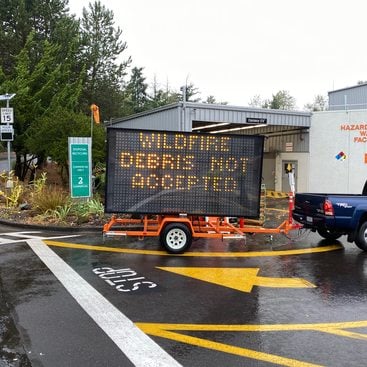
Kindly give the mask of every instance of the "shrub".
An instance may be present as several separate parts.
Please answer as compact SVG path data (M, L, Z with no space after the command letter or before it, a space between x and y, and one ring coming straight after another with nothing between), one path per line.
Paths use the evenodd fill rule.
M96 199L89 199L91 200L84 201L80 201L75 203L72 211L74 215L78 218L78 221L82 221L86 220L91 216L93 215L102 216L104 215L104 207L102 203L98 200Z
M47 174L46 172L42 172L41 175L41 177L37 178L33 181L33 188L35 193L42 191L45 188L47 179Z
M41 213L45 213L49 211L54 211L61 207L65 206L70 205L70 198L68 193L61 189L54 186L44 186L41 190L35 191L32 198L33 204L34 209Z
M14 176L14 172L12 170L8 175L5 171L0 174L0 179L1 183L4 188L2 192L0 189L0 196L5 197L5 203L6 207L10 208L14 208L18 206L22 201L24 191L24 187L23 183L19 181L17 177Z

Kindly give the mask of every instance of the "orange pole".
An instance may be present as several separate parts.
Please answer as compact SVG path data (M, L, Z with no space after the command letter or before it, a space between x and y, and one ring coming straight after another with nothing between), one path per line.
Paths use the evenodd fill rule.
M292 216L292 212L294 208L294 201L293 192L289 192L289 215L288 220L290 225L292 225L293 220Z

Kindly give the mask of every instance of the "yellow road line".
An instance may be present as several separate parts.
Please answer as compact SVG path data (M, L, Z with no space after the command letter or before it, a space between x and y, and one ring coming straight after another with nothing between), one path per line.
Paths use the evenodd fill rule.
M162 329L152 330L148 330L140 324L136 325L141 328L147 334L172 340L179 342L213 350L244 357L267 362L284 366L295 367L320 367L320 365L313 364L275 355L245 348L238 347L218 342L211 341L206 339L175 333Z
M362 328L367 327L367 321L354 321L350 322L328 323L302 324L285 324L263 325L225 325L203 324L170 324L148 323L135 323L139 328L147 334L164 338L200 347L249 358L268 362L284 366L301 367L314 367L319 365L271 354L212 341L205 339L181 334L176 331L181 331L186 332L190 331L237 332L256 332L309 331L320 332L333 334L342 337L366 340L367 336L366 334L351 332L343 329Z
M340 322L332 323L317 323L295 324L262 324L258 325L248 324L228 325L218 324L182 324L148 323L136 323L139 327L143 326L144 329L156 328L173 331L212 331L235 332L263 332L286 331L317 331L329 333L339 332L344 329L363 328L367 328L367 320L361 321ZM366 336L366 334L358 334L360 335Z
M162 256L200 257L221 257L236 258L259 257L284 256L293 255L298 255L318 253L333 251L342 249L343 247L339 245L333 245L313 248L289 250L273 251L236 252L188 252L178 255L174 255L170 254L165 251L152 250L128 249L102 246L68 243L49 240L44 240L45 243L50 246L85 250L131 254L143 255Z

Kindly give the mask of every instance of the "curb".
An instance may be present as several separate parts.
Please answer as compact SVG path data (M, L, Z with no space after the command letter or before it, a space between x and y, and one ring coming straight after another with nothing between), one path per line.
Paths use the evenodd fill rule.
M6 220L0 220L0 225L2 225L14 227L20 227L24 228L42 230L56 232L94 232L92 233L98 232L102 233L103 227L101 226L90 226L82 227L60 226L54 226L40 225L24 223L15 222Z

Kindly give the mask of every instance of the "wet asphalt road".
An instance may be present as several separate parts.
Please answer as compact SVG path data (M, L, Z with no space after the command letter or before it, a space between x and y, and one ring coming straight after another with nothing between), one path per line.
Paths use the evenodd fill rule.
M249 236L243 241L197 240L186 254L178 256L168 255L160 248L157 240L153 238L140 241L132 238L110 239L103 243L101 233L82 234L76 237L62 238L66 233L43 232L31 233L15 228L0 226L0 339L1 345L0 366L43 366L47 367L70 366L201 366L365 366L367 357L367 255L344 240L331 242L323 241L317 234L305 233L294 241L277 234L272 241L264 235Z

